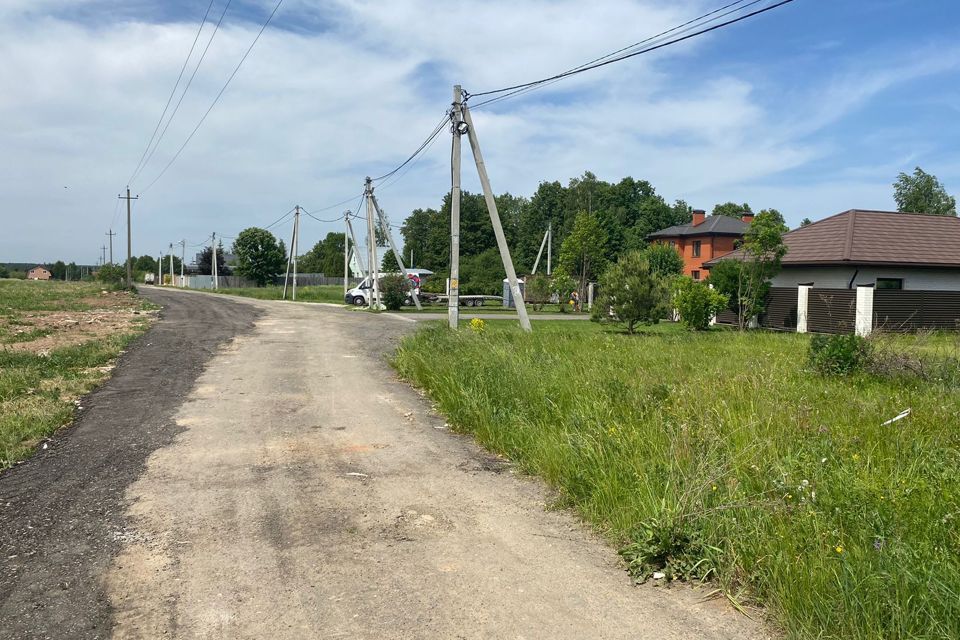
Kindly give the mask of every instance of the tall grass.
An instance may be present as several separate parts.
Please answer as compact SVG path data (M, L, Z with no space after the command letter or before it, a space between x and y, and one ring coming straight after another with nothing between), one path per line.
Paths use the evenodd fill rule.
M599 332L536 331L531 335L505 329L477 334L428 328L405 340L394 361L400 373L426 389L454 424L557 487L564 499L620 547L640 579L658 568L676 576L713 578L733 597L764 602L791 638L959 638L960 634L960 399L957 388L908 380L893 381L865 374L852 377L823 377L805 370L809 338L792 334L718 332L692 333L662 330L633 337ZM911 417L884 427L880 423L911 407Z

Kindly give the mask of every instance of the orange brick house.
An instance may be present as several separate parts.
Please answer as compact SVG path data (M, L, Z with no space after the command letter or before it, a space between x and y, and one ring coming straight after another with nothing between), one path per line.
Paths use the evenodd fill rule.
M49 280L52 278L52 274L49 270L42 266L37 266L27 271L27 279L32 280Z
M697 280L706 278L708 270L703 267L704 263L733 251L736 243L744 234L753 218L753 213L744 212L740 219L721 215L707 216L703 210L693 210L691 224L673 226L650 234L646 238L652 243L670 245L677 249L683 258L684 266L683 273Z

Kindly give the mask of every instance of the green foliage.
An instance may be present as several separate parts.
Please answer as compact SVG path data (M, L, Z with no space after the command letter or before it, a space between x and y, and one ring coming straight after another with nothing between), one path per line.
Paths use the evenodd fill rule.
M107 284L116 285L122 284L125 280L126 276L126 272L124 267L119 265L108 265L110 264L101 266L97 271L96 276L97 281Z
M581 297L585 295L586 284L589 280L594 279L603 271L607 262L606 253L608 237L595 215L584 211L578 214L574 222L573 229L564 241L560 253L559 265L563 271L578 280L578 290Z
M667 277L682 274L684 264L682 256L676 248L666 244L652 244L645 250L644 254L650 266L651 272L660 276Z
M627 570L637 582L642 583L653 577L655 572L663 572L665 580L706 580L716 573L714 558L722 549L708 546L704 541L703 531L689 514L679 513L663 501L661 513L639 523L631 537L632 541L619 551L627 564Z
M916 167L912 176L902 172L898 176L894 184L894 199L900 212L925 213L923 214L957 217L955 198L948 195L944 187L936 177L923 171L920 167Z
M714 216L721 215L730 217L740 219L744 213L752 213L752 209L748 203L738 204L731 202L727 202L725 203L715 205L711 213Z
M51 275L53 279L60 280L66 280L66 264L62 260L58 260L50 266Z
M151 273L157 274L157 261L153 256L145 255L134 259L132 263L134 272L135 271Z
M502 283L506 275L498 249L490 248L482 252L461 258L461 269L460 288L462 294L502 295Z
M205 246L197 257L197 267L200 274L207 275L212 275L212 261L211 257L213 252L210 246ZM217 264L218 276L230 275L230 271L225 262L223 249L222 245L218 245L216 253L217 257Z
M870 343L863 337L852 334L842 334L832 335L816 334L811 337L809 352L809 364L814 370L828 374L848 374L863 370L867 365L870 359L871 349Z
M298 257L298 269L303 273L322 273L328 276L335 276L342 275L345 233L341 232L329 232L323 240L319 241L305 254Z
M633 333L638 323L652 324L665 317L669 310L669 292L664 279L652 272L643 252L635 251L623 255L617 263L606 270L599 282L600 294L594 306L594 318L603 321L609 319L608 310L613 312L613 318L626 326L628 333Z
M800 228L808 226L814 222L808 217L804 217L800 224Z
M395 256L392 249L387 249L382 255L380 269L383 272L389 272L396 271L398 267Z
M525 298L532 306L535 311L541 310L543 306L549 302L552 292L552 284L549 277L543 275L533 275L527 277L525 281Z
M6 265L0 264L0 278L8 278L10 277L10 273Z
M800 334L765 332L689 332L667 322L639 329L642 337L629 339L592 323L540 322L532 334L490 320L483 336L426 327L404 341L394 363L402 375L424 388L456 430L474 435L486 447L509 458L521 472L542 476L570 507L619 546L640 545L623 555L639 567L638 576L670 558L678 558L673 574L698 576L712 568L716 587L743 602L765 604L786 638L960 638L960 546L956 526L960 505L960 437L955 426L960 410L960 395L936 381L897 381L865 373L837 376L817 376L804 368L810 338ZM880 426L909 406L912 415L894 425Z
M286 259L285 253L272 233L264 229L251 227L240 232L234 241L232 247L232 251L236 256L236 270L238 274L251 280L259 286L264 286L272 281L278 275L284 272ZM218 257L222 260L222 254L218 249ZM210 253L207 249L208 261Z
M406 300L409 289L408 281L401 274L389 274L380 278L380 291L383 303L387 309L395 311L400 309Z
M675 280L672 302L673 306L677 311L684 326L693 330L705 330L709 328L710 320L718 313L727 307L729 300L727 296L711 288L704 282L694 280L688 277L680 277Z

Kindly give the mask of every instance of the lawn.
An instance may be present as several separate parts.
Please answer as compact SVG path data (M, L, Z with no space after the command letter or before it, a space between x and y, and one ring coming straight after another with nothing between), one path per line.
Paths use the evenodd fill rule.
M322 302L344 304L343 289L341 285L319 285L315 286L297 286L297 302ZM270 285L264 287L222 288L212 292L223 294L266 300L282 300L283 286ZM292 287L287 288L287 300L292 299Z
M107 377L115 359L131 340L145 330L151 317L148 312L153 307L128 292L104 291L99 284L71 282L36 282L17 280L0 280L0 471L30 455L39 442L72 420L76 401Z
M669 577L710 580L737 602L760 602L789 638L959 638L960 626L960 392L949 385L858 374L848 377L827 377L806 370L809 336L723 330L692 334L675 325L659 325L632 337L591 323L536 322L533 334L523 334L508 322L486 322L486 331L450 333L438 323L406 339L394 360L399 373L426 389L454 425L556 487L563 503L575 509L618 547L638 580L660 570ZM912 415L885 427L881 424L909 407ZM954 336L936 338L936 344L957 343ZM925 340L897 339L906 348Z

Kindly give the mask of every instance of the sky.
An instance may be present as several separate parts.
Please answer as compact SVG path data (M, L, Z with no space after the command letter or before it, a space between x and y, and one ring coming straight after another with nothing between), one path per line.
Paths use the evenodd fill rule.
M188 258L213 231L228 241L247 226L267 226L298 204L325 221L357 207L365 177L386 174L412 153L443 118L457 83L473 94L551 75L662 31L725 4L724 0L487 0L480 2L286 0L208 117L167 172L156 178L196 125L255 37L277 0L232 0L175 117L152 157L131 182L208 7L208 0L2 0L0 15L0 262L96 261L112 228L116 262L125 254L125 204L117 198L129 182L133 195L132 242L134 255L167 253L170 244L186 240ZM669 201L681 199L702 210L730 200L782 211L791 227L851 208L894 209L892 181L917 166L938 176L952 196L960 193L960 4L951 0L797 0L780 8L701 37L578 76L474 111L474 121L494 191L530 197L541 181L566 181L590 170L603 180L646 179ZM376 195L394 225L416 208L439 207L450 182L450 135L445 131L410 169L378 186ZM188 78L228 0L215 0L183 79ZM300 253L342 223L302 219ZM480 188L466 143L462 186L472 192ZM290 223L271 228L289 243Z

